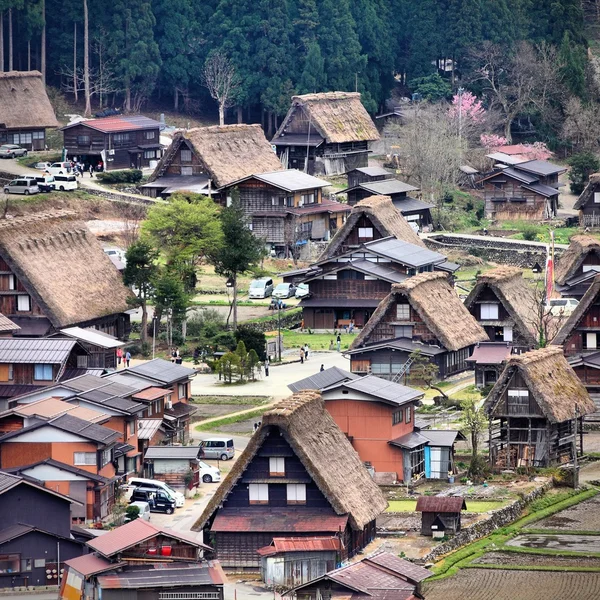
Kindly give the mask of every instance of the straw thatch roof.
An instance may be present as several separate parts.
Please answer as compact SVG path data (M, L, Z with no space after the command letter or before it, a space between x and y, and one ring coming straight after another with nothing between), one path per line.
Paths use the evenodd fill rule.
M563 345L571 335L579 323L585 316L589 309L596 301L600 293L600 273L594 277L594 279L592 283L573 312L565 322L552 342L553 345Z
M278 431L289 444L315 483L338 515L348 515L351 526L356 530L361 530L385 510L387 503L381 492L364 467L358 455L326 409L320 393L313 391L301 391L277 404L263 415L261 427L254 435L201 515L192 528L195 532L201 530L211 517L226 501L227 496L251 462L272 430Z
M257 124L235 124L229 125L194 128L180 134L191 142L194 152L211 178L215 188L220 188L228 185L233 182L255 174L283 170L283 167L264 135L262 128Z
M514 321L522 336L533 346L537 343L536 323L537 319L537 304L535 290L523 278L523 271L517 267L501 266L478 276L476 284L465 301L466 308L470 310L486 287L491 289Z
M595 173L590 176L588 183L584 189L580 196L574 205L573 209L580 209L584 208L587 203L594 196L594 192L598 190L598 185L600 182L600 173Z
M447 274L440 272L431 272L416 275L399 284L393 284L390 294L382 300L370 319L349 348L356 349L367 344L372 333L390 309L395 310L395 303L401 299L407 299L412 308L417 311L424 323L446 349L454 351L488 340L488 336L467 309L449 283Z
M379 140L379 134L373 122L360 100L360 93L344 92L329 92L292 96L292 104L282 124L272 139L276 139L285 134L288 125L298 111L304 112L302 118L309 120L311 125L328 143L337 143Z
M568 249L564 252L558 262L555 272L555 280L557 284L562 285L575 274L590 252L595 251L600 257L600 240L590 235L579 235L571 238Z
M519 373L525 381L527 386L546 418L553 423L560 423L574 418L576 404L581 417L595 412L595 406L586 389L564 356L561 348L553 346L532 351L510 358L503 372L484 403L484 407L489 414L494 414L506 388L515 374Z
M0 129L35 128L58 127L58 123L53 109L47 95L41 73L37 71L20 72L16 71L0 73Z
M337 231L330 243L320 257L319 261L336 256L344 242L351 233L363 215L367 216L382 238L391 236L409 243L422 247L426 247L425 245L398 210L394 206L389 196L370 196L354 205L351 212L343 226Z
M128 310L126 299L130 296L129 290L124 286L119 273L101 247L96 239L83 222L73 218L75 213L68 211L57 211L53 213L41 213L0 221L0 254L55 328L60 328Z

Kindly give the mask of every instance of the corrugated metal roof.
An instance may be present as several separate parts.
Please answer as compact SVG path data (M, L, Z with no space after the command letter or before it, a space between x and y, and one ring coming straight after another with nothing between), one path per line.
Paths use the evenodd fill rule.
M58 397L52 397L28 404L20 405L15 406L15 412L21 415L34 415L42 417L51 418L66 414L77 417L92 423L105 422L110 417L105 414L69 403Z
M427 203L417 199L409 197L397 199L392 201L393 205L403 214L419 211L430 210L436 206L433 204Z
M559 190L549 186L539 183L531 183L533 184L528 184L521 186L532 191L533 191L545 197L550 198L554 196L558 196Z
M165 416L172 416L178 419L186 417L194 413L198 410L198 407L190 405L184 402L175 402L170 409L166 408L164 412Z
M441 254L427 249L401 240L394 237L387 237L364 244L365 248L382 256L402 263L415 268L444 262L447 260L445 256Z
M514 157L506 153L502 152L495 152L490 154L486 155L486 157L494 161L500 162L509 165L515 165L526 161L522 156L518 155Z
M360 308L376 308L382 300L375 298L356 299L350 298L303 298L300 303L300 306L305 307L313 307L317 308L322 307L351 308L351 307Z
M567 170L566 167L563 167L544 160L531 160L529 161L518 163L517 169L526 171L537 175L544 176L563 173Z
M492 343L481 342L475 347L471 356L466 361L478 364L501 364L509 358L512 352L512 345L505 343Z
M413 563L402 559L388 552L381 552L365 558L370 562L393 571L398 574L406 577L411 581L416 583L424 580L433 575L431 571Z
M0 471L0 494L7 490L13 487L23 481L23 478L16 475L9 474L3 471Z
M224 509L218 511L211 528L211 532L289 532L302 533L309 532L322 533L326 532L335 533L345 529L348 519L348 515L339 516L331 511L272 509L266 511L264 506L259 510L246 510Z
M257 179L284 190L292 192L325 187L331 185L331 183L295 169L289 169L287 170L256 174L252 176Z
M390 348L405 351L409 353L415 350L420 350L424 356L434 356L447 351L439 346L430 345L416 342L408 338L397 338L392 340L374 343L357 349L346 351L347 354L362 354L382 348Z
M458 431L446 430L437 430L428 429L420 431L420 435L428 440L430 446L435 446L452 447L459 433Z
M385 263L377 263L364 259L366 260L361 260L351 261L343 264L339 269L354 268L367 274L376 276L392 282L397 283L404 281L408 276L391 267Z
M48 318L42 317L13 317L11 320L20 328L14 335L19 337L24 336L40 337L46 335L52 326Z
M5 332L16 331L21 328L16 323L4 315L0 313L0 331L7 331Z
M73 348L77 344L77 340L57 339L45 339L7 338L5 339L0 339L0 363L15 363L60 364L66 360Z
M61 130L69 129L74 126L83 125L104 133L121 132L148 129L160 128L160 123L147 117L140 115L121 115L94 119L84 120L65 126Z
M358 378L358 376L340 368L336 367L331 367L322 371L288 385L288 387L293 393L300 391L309 389L316 390L321 390L341 382Z
M424 393L407 386L380 378L371 374L365 376L350 380L344 382L323 390L324 393L336 388L345 388L370 395L389 403L399 406L409 402L413 402L424 396Z
M55 468L64 471L78 475L96 482L105 484L110 482L109 478L99 475L94 474L89 471L51 459L47 459L34 463L10 469L12 471L27 474L26 472L40 465L47 465Z
M162 423L162 419L139 419L138 422L138 439L143 440L148 440L152 439L160 427Z
M101 589L139 589L160 587L173 588L192 586L207 586L222 585L221 581L216 580L215 568L209 563L195 564L177 563L169 566L162 564L145 569L127 570L122 572L99 576L97 580Z
M328 213L347 212L351 212L352 207L346 204L324 198L323 198L321 203L310 204L288 210L291 213L300 216L310 214Z
M88 554L65 561L65 565L75 570L85 577L111 569L114 569L118 566L108 561L105 559L94 554Z
M182 459L193 460L199 458L202 452L201 446L151 446L146 449L144 459L171 459L175 460Z
M311 132L308 134L284 134L272 140L271 144L278 146L307 146L316 147L320 145L324 142L324 138L319 134L315 132Z
M161 359L155 359L126 370L126 374L131 373L147 377L165 384L170 384L182 379L186 379L195 375L195 370Z
M389 441L388 443L394 446L397 446L406 449L412 449L422 445L427 445L429 440L419 433L414 430L413 432L406 434L395 439Z
M385 180L370 182L365 182L358 185L360 187L377 195L386 195L388 196L393 194L404 193L418 190L419 188L395 179L385 179Z
M71 327L60 330L60 333L64 334L70 337L76 338L94 345L105 348L116 348L124 345L124 342L119 341L117 338L96 330L77 327Z
M341 543L339 537L274 537L271 545L260 549L257 551L260 555L265 556L281 553L290 552L335 552L341 549Z
M372 177L373 176L387 176L391 177L393 175L392 172L384 168L377 166L373 166L369 167L361 167L354 169L357 171Z
M452 496L420 496L417 500L417 505L415 511L421 512L459 513L462 510L467 508L464 498Z

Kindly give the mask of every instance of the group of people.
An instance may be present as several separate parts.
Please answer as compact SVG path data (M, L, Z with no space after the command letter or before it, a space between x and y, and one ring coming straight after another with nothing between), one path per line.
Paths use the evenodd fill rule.
M180 352L178 348L174 347L171 350L171 362L177 364L182 364L183 360L180 354Z
M117 368L119 368L123 362L124 368L129 368L131 358L131 354L129 350L123 351L123 349L119 347L116 352L117 360Z
M303 346L301 346L300 351L300 361L302 365L306 359L307 362L309 357L310 351L310 349L307 343Z
M84 172L88 171L92 179L95 171L99 172L103 171L103 162L99 161L95 167L91 163L88 165L72 160L71 162L71 166L73 173L77 176L83 176Z

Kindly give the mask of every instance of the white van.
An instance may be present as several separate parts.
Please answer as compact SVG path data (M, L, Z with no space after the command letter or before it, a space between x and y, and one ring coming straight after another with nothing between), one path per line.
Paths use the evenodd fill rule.
M165 492L170 497L174 498L176 507L183 507L185 503L185 496L180 492L176 491L171 488L164 482L157 480L134 477L129 479L127 483L128 484L127 497L130 497L136 487L142 486L145 488L159 489Z
M233 458L235 454L234 442L232 438L222 437L215 437L202 440L200 443L203 453L202 454L202 458L207 459L214 459L227 460Z
M78 189L78 185L76 175L54 175L55 189L61 191L70 191Z
M71 163L67 161L62 162L57 162L52 164L47 170L50 174L55 175L69 174L72 170Z
M273 280L267 277L263 277L252 281L249 288L249 299L258 298L265 298L269 296L273 293Z
M11 181L3 187L4 193L7 194L11 193L27 195L40 193L39 187L34 179L19 178Z

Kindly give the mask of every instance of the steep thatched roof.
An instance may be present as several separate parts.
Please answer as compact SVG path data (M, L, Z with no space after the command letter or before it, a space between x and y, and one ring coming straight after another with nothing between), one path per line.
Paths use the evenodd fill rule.
M484 403L484 407L489 414L493 414L507 386L515 373L519 373L524 379L530 392L538 404L543 413L550 422L557 423L569 420L575 417L575 406L577 405L581 416L595 412L595 406L586 389L564 356L561 348L554 346L531 351L521 355L510 357L503 372Z
M405 297L417 312L426 325L447 350L455 351L488 339L487 334L469 312L449 283L447 274L440 272L431 272L416 275L399 284L393 284L391 293L383 299L361 332L355 339L349 349L357 349L367 344L373 331L396 301Z
M564 285L568 279L573 276L584 261L589 252L596 251L600 257L600 240L590 235L579 235L571 238L568 249L564 252L558 262L555 272L555 280L557 284Z
M426 247L425 245L398 210L394 206L390 197L386 196L370 196L354 205L351 212L343 226L337 231L330 243L320 257L319 261L333 257L338 254L341 247L363 215L367 215L382 238L391 236L409 243L422 247Z
M327 143L336 143L379 140L379 134L373 122L361 102L360 93L344 92L329 92L292 96L292 104L282 124L275 135L274 139L284 135L289 122L294 118L294 114L298 111L303 111L306 118L310 120L311 127L317 130Z
M41 73L37 71L20 72L16 71L0 73L0 129L25 128L35 128L58 127L58 123L44 86Z
M123 284L119 272L104 252L96 239L83 222L73 219L75 213L68 211L57 211L53 213L41 213L0 221L0 254L23 284L28 292L41 307L54 327L60 328L128 310L126 299L131 294Z
M449 283L447 274L440 272L418 274L401 283L392 285L391 293L383 299L364 328L351 345L351 349L359 348L368 343L371 334L393 304L402 298L406 298L430 330L447 349L454 351L488 339L485 332L468 311Z
M535 345L537 340L536 326L537 316L535 291L523 278L523 271L517 267L501 266L478 276L476 284L465 301L465 305L468 310L472 307L486 287L490 288L515 322L520 332L530 344Z
M321 395L315 391L301 391L277 404L263 415L261 428L254 435L201 515L192 528L195 532L201 530L210 518L220 507L233 487L238 482L274 427L282 434L302 463L315 483L338 515L348 514L351 527L360 530L379 515L388 506L386 501L364 467L358 455L326 409Z
M181 134L190 141L198 158L202 162L213 181L215 188L220 188L245 177L255 174L283 170L283 167L266 138L260 125L236 124L230 125L193 128Z
M582 209L593 196L595 191L598 191L598 185L600 182L600 173L595 173L590 176L588 183L584 189L580 196L574 205L573 209Z
M594 304L600 293L600 273L594 277L594 279L592 283L573 312L565 322L552 342L553 345L561 345L565 343L589 309L592 304Z

